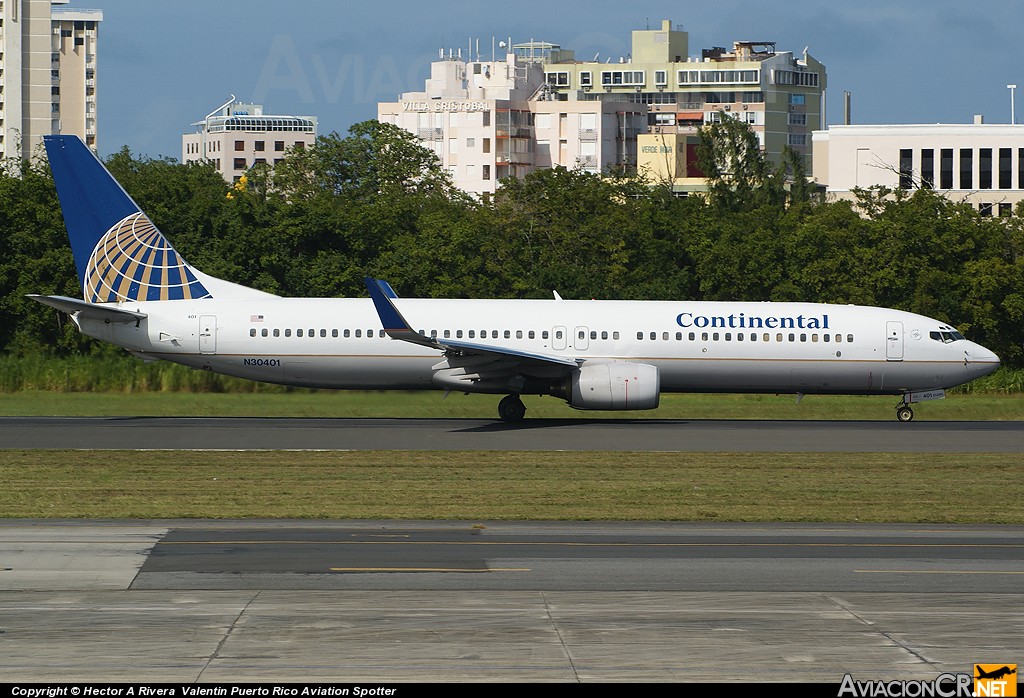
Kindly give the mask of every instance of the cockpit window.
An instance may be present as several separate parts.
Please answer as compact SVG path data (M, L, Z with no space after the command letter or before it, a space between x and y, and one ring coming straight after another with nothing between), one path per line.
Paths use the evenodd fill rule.
M962 334L955 330L944 330L942 331L932 331L928 334L932 340L939 341L945 343L952 343L952 342L965 339Z

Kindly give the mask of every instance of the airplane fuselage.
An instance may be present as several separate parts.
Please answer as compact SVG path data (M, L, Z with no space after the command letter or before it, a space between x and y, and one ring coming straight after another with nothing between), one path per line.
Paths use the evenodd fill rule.
M980 377L998 367L998 358L987 349L960 337L951 327L921 315L883 308L802 303L653 301L473 300L401 299L403 313L421 334L574 359L582 366L615 362L647 364L658 368L661 392L741 392L831 394L895 394L952 387ZM124 347L134 353L238 377L295 386L354 389L463 388L438 382L435 368L444 358L441 351L389 338L381 328L381 320L370 299L267 298L126 302L111 306L146 314L138 323L109 323L93 319L78 319L83 333ZM480 379L467 392L543 392Z

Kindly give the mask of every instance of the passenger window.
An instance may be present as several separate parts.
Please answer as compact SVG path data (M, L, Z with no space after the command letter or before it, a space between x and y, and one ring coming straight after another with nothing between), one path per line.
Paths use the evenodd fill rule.
M790 333L788 337L788 340L791 342L795 342L795 333Z
M373 338L374 336L374 331L373 329L369 329L368 331L367 329L367 337L369 338Z
M835 342L837 343L841 343L842 341L842 335L838 334L836 334L835 337Z
M345 329L343 332L343 337L346 338L350 338L351 334L351 333L350 329Z
M812 343L817 343L818 341L818 336L815 332L811 335L811 339Z
M303 330L301 329L297 329L296 332L296 336L299 337L303 337Z
M326 338L327 334L326 329L321 329L320 332L320 337L325 338Z
M770 342L770 333L763 333L762 338L763 342Z
M451 336L451 331L449 330L444 330L444 338L450 338Z
M563 331L558 329L555 333L555 338L558 339L562 339L563 337Z
M492 338L497 339L499 335L498 331L496 330L492 330Z
M637 333L637 339L639 340L643 340L643 332L639 331Z
M504 330L503 335L504 339L509 339L511 338L511 334L510 330Z
M709 337L708 333L704 332L701 337L702 339L702 341L708 341Z
M657 339L657 333L655 332L650 332L650 340L652 340L652 341Z
M312 338L315 337L315 330L311 328L308 332L308 336Z
M456 331L456 338L461 339L463 336L463 332L461 329Z
M688 339L691 341L695 340L695 334L694 332L690 332L688 335Z
M276 328L273 331L273 336L276 337L280 337L280 330Z
M830 341L830 335L826 334L824 334L822 335L822 339L825 343L829 343Z
M546 340L549 339L549 333L547 330L543 330L545 331L542 331L542 339Z
M256 337L257 335L257 331L255 328L251 328L250 331L250 337Z
M744 334L742 333L737 333L736 339L738 340L736 341L743 341L744 339Z
M361 338L362 334L362 332L360 329L356 329L353 335L357 338ZM299 330L299 336L301 336L301 330Z
M662 336L662 340L666 342L669 338L669 333L667 332L663 332Z
M750 333L749 340L753 342L758 340L757 339L758 337L756 333Z
M854 341L854 337L852 334L848 334L846 338L846 340L848 343L852 343Z
M268 330L265 328L261 330L261 333L262 337L267 337L268 335Z
M807 334L805 333L801 333L800 336L800 342L806 342L807 340Z
M528 332L528 338L531 339L531 340L536 338L535 333L535 331L531 330L529 331Z
M336 329L332 329L332 338L338 338L339 334L338 330Z
M523 331L521 330L517 330L516 333L516 338L518 339L522 339L523 337Z
M608 338L608 332L606 331L602 331L601 334L601 339L603 340L607 340Z
M597 332L595 331L591 331L590 334L590 339L595 340L597 339Z
M292 331L290 328L286 328L288 329L285 329L284 334L285 337L291 337L292 335Z
M731 341L732 337L732 334L730 333L725 333L724 337L725 341Z
M619 332L617 331L613 331L613 335L612 335L614 340L619 340L620 336Z

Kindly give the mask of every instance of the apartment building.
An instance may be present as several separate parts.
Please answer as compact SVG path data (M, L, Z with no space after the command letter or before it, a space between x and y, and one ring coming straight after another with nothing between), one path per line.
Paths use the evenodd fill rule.
M608 56L589 61L562 59L545 62L545 80L559 100L626 101L648 107L647 136L639 136L640 166L672 178L678 190L700 187L692 156L699 127L732 117L750 125L769 160L777 161L786 146L803 155L809 169L812 164L812 130L823 128L827 79L825 66L806 52L779 51L774 41L734 41L731 49L713 46L691 56L688 32L664 19L659 28L632 31L631 53L626 56Z
M76 134L95 150L97 141L97 45L99 25L103 18L102 10L67 8L69 0L0 0L0 156L11 158L31 158L41 146L42 135L50 133Z
M263 105L239 102L232 98L194 124L196 131L182 136L182 163L204 160L211 162L228 183L236 181L255 164L271 165L283 159L288 150L309 147L315 142L317 122L316 116L265 115Z
M510 176L521 178L535 170L559 165L598 173L610 168L636 168L636 136L646 128L647 105L627 102L559 99L544 79L544 61L572 59L572 52L550 43L532 41L511 46L502 59L463 58L461 51L440 52L422 91L403 93L396 102L378 103L378 120L396 125L418 136L425 146L434 151L459 188L485 198L495 192L500 179Z

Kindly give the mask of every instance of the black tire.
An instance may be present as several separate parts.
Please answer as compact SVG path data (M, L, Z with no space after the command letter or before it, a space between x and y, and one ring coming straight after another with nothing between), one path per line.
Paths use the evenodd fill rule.
M513 394L505 397L499 402L498 411L499 417L503 422L512 423L521 421L525 417L526 408L517 394Z
M896 409L896 414L897 420L901 422L910 422L913 418L914 414L912 409L908 406L902 406Z

